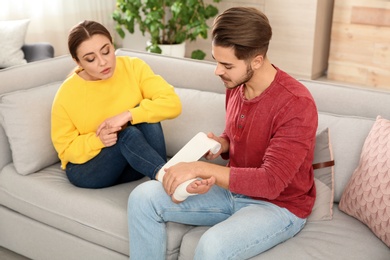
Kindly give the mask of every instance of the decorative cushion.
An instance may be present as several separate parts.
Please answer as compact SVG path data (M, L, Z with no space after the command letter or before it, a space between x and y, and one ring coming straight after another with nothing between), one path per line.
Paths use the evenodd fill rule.
M14 165L19 174L26 175L35 172L59 161L57 153L54 148L51 139L51 108L53 100L57 90L62 82L56 82L50 84L26 90L14 92L0 96L0 108L1 122L9 141Z
M333 215L333 209L332 211L334 196L334 164L331 144L330 142L329 129L327 128L318 133L316 137L316 143L313 162L314 174L316 189L316 200L311 214L308 219L308 221L312 221L331 220Z
M383 241L386 245L390 247L390 121L378 116L364 143L360 158L359 164L353 174L342 195L339 205L339 209L361 221L371 229L373 233Z
M334 179L335 177L334 186L334 201L339 202L344 189L351 177L359 162L359 156L365 140L371 128L375 121L375 118L365 118L361 117L332 114L320 112L319 115L319 120L318 129L324 129L328 127L331 131L332 152L336 161L334 168Z
M170 143L167 149L167 153L170 157L174 155L194 136L199 132L212 132L218 135L221 134L225 126L225 94L221 94L210 92L183 88L175 88L175 91L178 95L182 103L182 111L181 115L173 120L166 120L162 121L166 143ZM221 163L226 165L226 161ZM180 132L176 130L180 128Z
M24 20L0 21L0 44L1 48L0 57L0 68L5 68L11 66L22 64L27 62L24 58L24 54L21 48L24 43L28 25L30 20L26 19Z

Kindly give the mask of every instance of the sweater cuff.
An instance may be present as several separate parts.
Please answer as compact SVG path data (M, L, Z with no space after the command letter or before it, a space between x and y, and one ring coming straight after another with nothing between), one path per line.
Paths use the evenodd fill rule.
M90 140L90 145L92 150L99 150L105 147L105 146L102 142L98 136L94 135Z
M141 110L139 107L134 107L136 108L129 109L130 114L131 112L132 120L129 122L132 124L137 124L143 122L147 122L147 118L146 120L145 115L146 113L142 111Z

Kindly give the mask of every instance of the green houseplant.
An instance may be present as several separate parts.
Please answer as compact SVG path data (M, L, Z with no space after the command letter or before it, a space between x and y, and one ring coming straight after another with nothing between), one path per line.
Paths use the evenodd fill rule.
M161 53L161 49L158 44L177 44L185 42L186 40L195 41L199 36L206 39L208 30L207 20L217 15L218 9L212 4L205 4L203 0L117 0L116 5L116 9L112 15L112 17L116 23L116 30L122 39L125 37L125 30L133 34L135 26L138 25L143 35L148 34L150 37L150 43L146 48L149 52ZM197 50L192 53L192 58L201 59L205 58L205 54L202 50ZM222 0L212 0L216 4Z

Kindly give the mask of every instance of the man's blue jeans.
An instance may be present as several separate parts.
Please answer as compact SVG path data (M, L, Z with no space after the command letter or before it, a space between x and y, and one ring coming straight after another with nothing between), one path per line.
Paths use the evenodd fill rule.
M66 169L66 173L70 182L76 186L86 188L102 188L112 186L117 184L136 180L146 176L153 179L159 170L166 162L166 148L162 129L160 123L155 123L151 124L143 123L142 124L130 125L118 133L118 139L116 144L110 147L103 148L97 156L85 163L79 164L68 163Z
M151 259L156 260L165 259L167 242L167 236L165 223L169 221L192 225L201 225L212 226L202 236L196 248L194 259L203 260L247 259L259 254L292 237L300 231L306 223L306 219L299 218L284 208L279 207L271 203L259 200L254 200L245 196L234 194L227 190L214 185L208 193L189 197L183 202L179 204L174 204L164 190L162 184L157 181L149 181L137 186L130 195L128 203L128 214L130 249L130 260L146 260Z

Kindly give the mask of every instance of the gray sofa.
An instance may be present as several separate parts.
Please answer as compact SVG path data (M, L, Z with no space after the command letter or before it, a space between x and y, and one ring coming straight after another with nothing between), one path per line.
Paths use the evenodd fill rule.
M27 62L32 62L55 57L54 56L54 48L50 43L46 42L39 42L37 43L25 44L22 46L22 50L24 54L24 58L25 58Z
M60 168L58 159L50 142L50 105L56 90L75 65L69 55L0 70L0 181L0 245L32 259L127 259L129 254L126 209L128 196L134 187L147 179L103 189L93 190L77 188L71 185ZM328 83L302 80L315 97L319 111L319 129L329 129L331 148L335 166L330 168L334 174L334 186L328 183L328 188L334 188L334 196L328 193L330 214L322 214L316 219L310 219L304 229L295 237L252 259L390 259L390 250L365 224L339 210L338 205L344 189L358 163L363 144L378 114L390 119L390 93L385 91L339 86ZM224 127L224 87L214 73L214 63L177 58L119 49L116 54L139 57L146 61L156 73L161 75L174 86L183 103L183 112L177 119L164 121L163 126L169 156L173 155L194 135L199 131L220 133ZM194 249L200 236L209 227L194 227L168 222L168 244L167 259L192 259ZM220 159L215 163L225 164Z
M54 56L54 48L50 43L46 42L38 42L34 43L24 44L21 49L23 53L24 57L23 57L28 63L31 62L47 59L55 57ZM0 69L5 69L1 66L0 64ZM23 64L25 63L20 63Z

